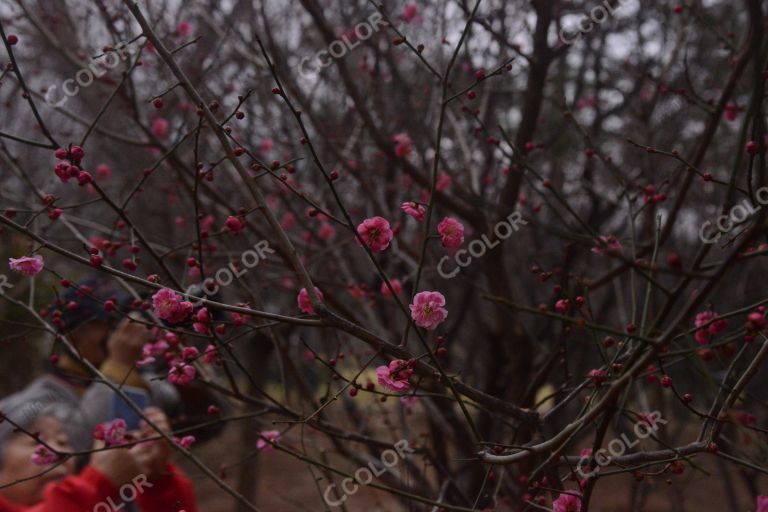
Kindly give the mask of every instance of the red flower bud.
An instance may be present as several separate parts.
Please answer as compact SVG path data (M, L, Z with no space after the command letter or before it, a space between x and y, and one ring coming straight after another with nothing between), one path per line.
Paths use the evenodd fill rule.
M70 153L73 159L78 160L82 160L85 154L84 149L79 146L72 146Z

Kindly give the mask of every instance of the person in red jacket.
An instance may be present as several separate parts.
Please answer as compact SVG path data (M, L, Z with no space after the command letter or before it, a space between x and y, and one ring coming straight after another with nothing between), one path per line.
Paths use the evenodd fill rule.
M135 503L142 512L198 512L191 483L176 466L169 462L171 449L164 440L148 440L130 447L104 449L104 443L96 444L89 463L80 474L74 475L75 458L59 455L71 452L68 436L62 424L50 410L31 411L22 393L0 401L0 412L24 430L18 430L5 421L0 424L0 512L112 512L126 508L124 504ZM145 411L147 417L165 432L170 432L169 424L163 412L155 408L150 408ZM156 432L143 423L140 431L134 434L138 439L156 437ZM25 410L23 417L14 419L13 411Z

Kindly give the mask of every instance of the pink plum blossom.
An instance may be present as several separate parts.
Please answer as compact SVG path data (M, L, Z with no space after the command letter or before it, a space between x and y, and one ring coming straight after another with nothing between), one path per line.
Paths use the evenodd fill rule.
M402 392L407 391L410 387L409 378L414 371L407 361L400 359L395 359L387 365L383 365L376 368L377 377L379 384L385 388L394 392Z
M256 444L256 448L264 453L269 453L275 450L272 444L276 444L280 442L281 439L280 432L276 430L270 430L266 431L261 431L260 436Z
M444 307L446 302L444 296L440 292L432 291L420 292L414 296L413 302L410 306L411 316L417 326L430 330L434 330L446 319L448 312Z
M457 249L464 243L464 226L457 220L451 217L446 217L438 224L438 231L441 237L442 245L447 248L453 250Z
M40 255L36 255L31 257L24 257L16 259L12 258L9 258L9 265L11 269L28 277L33 277L42 271L44 264L44 258Z
M423 220L426 213L426 208L422 205L416 202L404 202L401 207L402 211L416 220L419 221Z
M213 345L209 344L206 348L204 352L204 358L205 363L209 364L215 361L218 356L218 349Z
M195 367L178 359L176 359L171 362L171 366L168 373L168 380L173 384L183 386L188 384L193 381L196 376L196 371Z
M376 216L364 220L357 228L357 232L369 248L374 252L380 252L385 250L389 245L394 235L389 222L382 217Z
M163 288L152 296L155 315L160 318L167 321L172 324L176 324L185 320L192 312L194 308L193 304L188 301L182 301L182 297L169 288Z
M199 356L199 351L196 347L188 346L182 348L181 354L181 358L186 362L192 362L196 360Z
M156 358L152 356L143 355L140 359L136 361L135 366L138 368L142 368L151 364L155 362Z
M581 508L581 497L580 493L573 493L569 492L567 493L562 493L553 503L553 512L580 512Z
M136 362L136 367L142 367L152 363L155 361L155 356L159 356L165 353L169 348L169 344L164 340L158 340L158 341L144 344L142 348L142 358Z
M315 315L315 310L311 303L309 295L306 288L302 288L299 292L297 296L297 301L299 309L303 312L310 315ZM324 301L324 297L321 291L315 286L315 292L322 303Z
M38 466L43 466L52 464L58 461L59 457L57 454L43 444L38 444L33 453L31 457L32 463Z
M127 425L124 419L118 418L109 422L96 425L93 432L93 438L104 441L107 446L115 446L124 444L126 440Z
M231 315L232 321L235 326L241 326L245 324L248 318L244 315L240 314L236 312L233 312L229 315Z
M197 332L201 334L210 334L210 329L211 317L206 307L202 307L195 315L195 320L196 320L193 324L193 329ZM194 347L185 347L184 351L185 350L190 349L197 350ZM189 358L184 357L185 361Z
M198 322L193 322L193 330L198 333L200 334L207 335L211 333L209 325L204 323Z

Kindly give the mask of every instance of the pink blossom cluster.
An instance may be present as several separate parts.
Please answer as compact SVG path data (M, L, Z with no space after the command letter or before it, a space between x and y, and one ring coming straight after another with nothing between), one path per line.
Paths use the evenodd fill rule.
M136 364L137 367L141 367L146 366L156 361L156 356L160 356L166 353L166 352L170 347L168 343L165 339L159 339L154 342L150 342L143 345L141 359Z
M175 385L184 386L190 384L195 379L197 372L194 366L179 358L171 360L168 375L168 381Z
M407 391L410 387L409 379L413 372L413 361L407 361L400 359L394 359L387 365L383 365L376 368L376 373L379 384L390 391L397 392L402 392Z
M724 319L718 319L718 315L713 311L705 311L697 314L695 318L695 325L698 329L695 334L695 339L698 344L703 345L709 343L711 336L718 334L726 329L727 325L727 321ZM704 327L707 323L709 326Z
M212 320L210 313L206 307L203 307L198 310L194 316L193 329L197 332L201 334L210 334L210 327Z
M34 464L38 466L43 466L52 464L58 461L59 457L56 453L46 446L42 444L38 444L33 453L31 459Z
M93 181L92 175L88 172L83 170L80 165L85 153L83 149L79 146L72 146L70 150L59 148L55 150L54 154L56 158L60 160L54 167L54 174L60 179L62 183L68 183L71 179L75 178L81 187Z
M553 512L581 512L581 494L577 492L569 492L560 493L558 498L553 503Z
M164 287L152 296L154 311L157 317L166 321L172 324L177 324L182 322L189 317L194 308L193 304L188 301L183 301L181 296L172 290Z
M109 422L97 425L94 429L93 434L93 438L104 442L108 446L115 446L123 444L126 442L127 425L124 419L118 418Z

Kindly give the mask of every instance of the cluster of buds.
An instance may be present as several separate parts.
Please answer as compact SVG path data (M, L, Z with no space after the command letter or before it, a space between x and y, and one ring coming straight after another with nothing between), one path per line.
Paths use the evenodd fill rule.
M59 179L64 183L68 183L73 178L77 180L79 185L83 186L92 182L94 177L88 172L83 170L80 165L85 154L83 149L79 146L73 146L68 150L61 148L56 149L55 153L55 157L60 160L54 167L54 172Z
M593 380L595 387L599 387L607 380L607 375L605 371L598 369L593 369L589 372L588 376Z
M658 192L655 186L651 184L645 186L643 190L644 196L644 203L649 203L654 204L665 201L667 198L667 194L663 192Z

